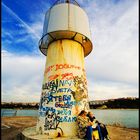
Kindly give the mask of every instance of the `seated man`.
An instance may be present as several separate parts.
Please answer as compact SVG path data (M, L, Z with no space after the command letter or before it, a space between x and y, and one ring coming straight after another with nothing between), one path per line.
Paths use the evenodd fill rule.
M79 126L78 133L79 138L83 138L87 140L93 140L92 132L93 134L92 124L93 124L87 116L87 112L83 110L82 110L78 116L77 118L78 128Z
M91 122L93 122L93 126L94 126L96 127L93 127L93 130L97 128L99 132L100 138L102 140L109 140L108 133L106 126L102 123L98 122L92 112L88 112L87 116L88 116ZM95 125L95 124L96 124L97 125Z

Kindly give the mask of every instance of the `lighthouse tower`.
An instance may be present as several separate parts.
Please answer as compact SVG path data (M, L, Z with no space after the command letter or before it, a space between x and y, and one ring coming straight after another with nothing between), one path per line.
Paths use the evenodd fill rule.
M46 13L45 18L42 38L40 39L39 46L40 50L46 57L46 62L41 96L39 108L39 115L36 129L39 134L47 135L50 138L54 138L63 136L68 137L77 136L77 125L76 121L77 117L81 110L89 111L88 98L87 82L86 78L84 64L84 59L92 50L92 45L89 25L88 18L85 12L79 5L76 1L72 0L58 0Z

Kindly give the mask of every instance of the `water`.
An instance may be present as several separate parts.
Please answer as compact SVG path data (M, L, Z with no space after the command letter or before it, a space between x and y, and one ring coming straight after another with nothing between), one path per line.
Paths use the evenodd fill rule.
M102 122L106 124L121 124L119 125L124 126L128 128L139 128L139 110L135 109L136 110L130 109L121 109L105 110L98 110L92 109L91 111L93 112L98 121Z
M1 116L38 116L38 110L23 110L9 109L2 109L1 112ZM16 111L16 115L15 113Z
M92 109L91 111L93 112L97 120L105 124L121 124L119 125L124 126L128 128L139 128L139 112L136 108L135 110L131 109L123 109L103 110ZM1 116L16 116L14 115L19 116L38 116L38 110L22 110L6 109L2 109L1 112Z

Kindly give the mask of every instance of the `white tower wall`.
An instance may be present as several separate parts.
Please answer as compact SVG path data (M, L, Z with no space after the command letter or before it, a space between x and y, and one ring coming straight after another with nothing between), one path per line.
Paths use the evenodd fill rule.
M62 39L70 39L74 40L78 42L83 46L84 50L84 56L86 56L92 51L92 47L90 30L89 25L88 18L84 10L78 6L72 4L62 3L64 4L59 4L54 6L46 12L43 30L43 36L41 40L40 41L40 48L43 54L47 55L47 53L48 45L55 40Z

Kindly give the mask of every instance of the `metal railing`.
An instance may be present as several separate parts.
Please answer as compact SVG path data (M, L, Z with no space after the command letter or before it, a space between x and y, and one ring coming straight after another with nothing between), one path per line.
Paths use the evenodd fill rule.
M74 0L58 0L51 6L53 7L55 5L64 3L68 3L76 5L80 7L80 5Z

